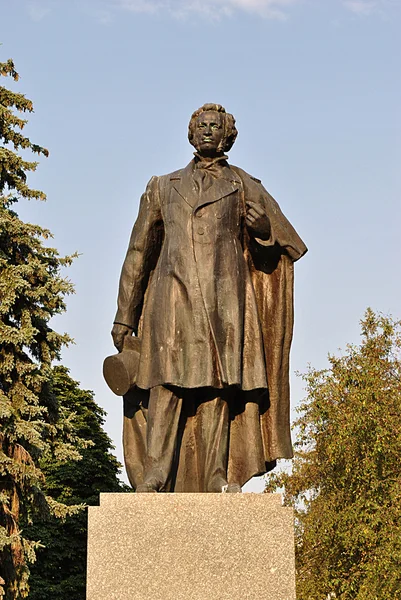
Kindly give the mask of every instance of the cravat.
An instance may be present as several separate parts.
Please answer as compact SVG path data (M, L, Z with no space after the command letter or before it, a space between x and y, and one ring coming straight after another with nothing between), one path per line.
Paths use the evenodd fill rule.
M193 174L194 180L199 194L206 191L213 184L214 180L221 176L223 167L224 167L228 157L224 155L213 159L209 161L204 160L198 153L195 153L195 168Z

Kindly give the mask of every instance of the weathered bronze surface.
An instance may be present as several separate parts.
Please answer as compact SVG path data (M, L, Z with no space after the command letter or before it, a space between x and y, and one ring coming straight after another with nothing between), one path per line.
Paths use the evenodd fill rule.
M184 168L164 176L152 177L142 198L121 274L117 310L112 335L117 349L121 351L132 332L140 339L140 356L131 379L136 384L124 395L124 448L126 467L131 484L138 492L155 491L198 492L240 491L242 485L252 477L274 468L276 459L292 457L289 416L289 355L293 326L293 263L307 251L306 247L275 201L258 180L239 168L229 164L224 153L231 149L237 134L234 118L219 105L207 104L193 113L189 126L189 140L196 150L194 159Z

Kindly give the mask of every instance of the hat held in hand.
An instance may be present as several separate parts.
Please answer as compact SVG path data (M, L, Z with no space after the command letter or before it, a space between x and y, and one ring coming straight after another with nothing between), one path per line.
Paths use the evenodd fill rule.
M123 350L118 353L108 357L104 360L103 367L103 376L110 389L118 396L123 396L135 385L137 376L140 353L140 338L131 336L125 336Z

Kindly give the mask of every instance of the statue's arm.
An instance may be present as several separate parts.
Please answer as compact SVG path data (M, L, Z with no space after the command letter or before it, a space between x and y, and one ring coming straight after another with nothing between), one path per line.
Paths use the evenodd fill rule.
M163 224L160 205L160 195L157 177L153 177L148 184L145 192L141 198L138 217L133 228L126 256L123 265L120 278L118 298L118 307L114 322L117 326L121 326L133 330L136 335L142 310L143 302L151 271L155 268L160 252L163 236Z
M306 246L292 225L282 212L278 204L272 196L266 190L261 183L259 183L260 193L260 202L267 214L269 218L271 228L270 233L270 238L266 241L262 239L257 240L260 246L278 246L295 262L307 252Z
M261 181L248 175L245 171L236 167L234 168L241 177L243 184L246 213L245 222L255 251L259 254L276 254L283 251L295 262L306 253L307 249L304 243L294 228L282 212L278 204L262 185ZM258 235L258 228L263 235Z

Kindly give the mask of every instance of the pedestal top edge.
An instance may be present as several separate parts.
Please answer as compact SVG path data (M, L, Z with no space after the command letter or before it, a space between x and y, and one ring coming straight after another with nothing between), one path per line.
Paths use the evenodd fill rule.
M282 507L282 494L278 493L271 494L263 493L245 493L241 494L211 493L157 493L147 494L125 493L100 493L100 506L133 506L145 503L169 504L174 505L178 503L183 504L194 505L199 504L203 505L208 504L239 504L244 503L267 504L278 507Z

